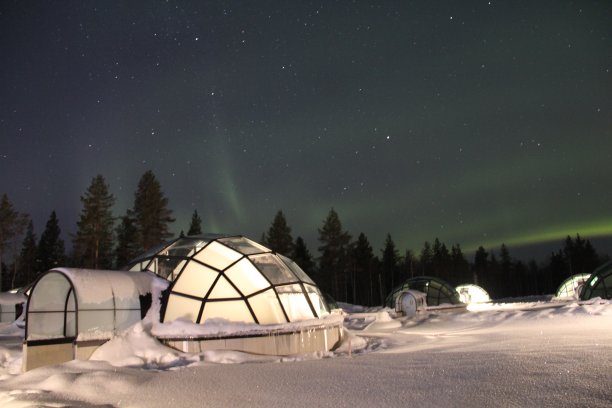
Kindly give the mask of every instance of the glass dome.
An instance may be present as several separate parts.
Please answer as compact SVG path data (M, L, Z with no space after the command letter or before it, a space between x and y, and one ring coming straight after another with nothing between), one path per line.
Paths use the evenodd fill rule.
M486 290L479 286L474 284L464 284L456 287L456 291L458 292L461 302L468 304L473 303L483 303L490 302L490 297Z
M612 299L612 261L609 261L598 268L592 273L590 278L585 283L580 294L580 300L586 300L598 297L605 299Z
M578 274L571 276L561 283L561 285L557 288L556 292L555 297L559 299L572 298L578 298L584 284L589 278L592 274L587 273L583 274Z
M402 284L393 289L386 299L385 303L387 307L395 308L397 298L404 290L415 290L426 294L426 302L427 306L439 306L444 304L453 305L463 305L456 290L451 285L440 279L434 277L424 276L418 276L407 280Z
M168 298L162 309L161 321L166 322L178 319L199 323L218 318L236 322L264 324L276 324L323 317L329 313L328 307L319 289L306 273L292 260L242 236L208 235L181 237L149 252L134 260L127 268L133 271L148 270L171 281Z

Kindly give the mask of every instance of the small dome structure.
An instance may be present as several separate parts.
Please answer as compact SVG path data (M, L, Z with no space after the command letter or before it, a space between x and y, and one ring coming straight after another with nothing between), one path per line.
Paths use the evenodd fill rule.
M75 359L87 359L96 348L108 340L118 331L126 329L143 318L152 302L151 294L155 280L163 281L153 274L145 272L110 271L63 268L57 268L42 274L32 287L26 309L26 320L23 365L24 371L45 365L59 363Z
M180 319L202 324L209 319L221 318L229 321L262 324L279 324L323 317L329 314L329 309L322 293L308 275L292 260L242 236L208 235L180 237L134 260L128 268L133 271L148 270L171 281L169 296L162 309L161 322L167 322Z
M474 284L463 284L456 287L456 290L462 303L470 304L471 303L485 303L491 300L489 295L486 290L479 286Z
M386 299L385 304L387 307L396 308L397 297L407 290L415 290L426 294L426 304L428 308L433 307L445 306L452 307L464 307L465 305L460 301L458 293L451 285L440 279L428 276L418 276L407 280L402 284L393 289Z
M583 286L590 277L592 275L589 273L585 273L583 274L579 274L573 275L568 278L561 283L557 289L555 294L555 298L560 299L578 299Z
M580 300L586 300L598 297L605 299L612 299L612 261L609 261L598 268L592 273L590 277L583 286L580 295Z

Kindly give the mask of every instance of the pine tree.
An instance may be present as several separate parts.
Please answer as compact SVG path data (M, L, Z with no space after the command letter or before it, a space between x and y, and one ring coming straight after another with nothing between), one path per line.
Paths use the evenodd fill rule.
M488 267L488 254L485 249L481 246L479 246L476 252L474 257L473 274L473 283L478 285L482 283L478 283L483 279Z
M512 274L512 261L510 257L508 249L505 244L502 244L500 248L500 273L498 285L499 289L499 296L503 297L516 296L516 283L513 279Z
M295 243L293 247L293 251L291 257L294 262L311 277L314 271L315 264L314 263L313 258L304 241L301 237L297 237Z
M188 236L195 235L201 235L202 233L202 229L201 225L202 221L198 214L197 210L194 210L194 212L192 216L189 228L187 234Z
M433 253L430 243L427 241L425 241L419 257L421 266L421 275L427 275L432 273Z
M448 282L456 286L462 283L470 282L472 279L469 269L469 264L464 255L459 244L451 246L451 253L452 275Z
M32 221L29 221L24 238L20 255L18 272L14 278L13 287L22 287L34 282L39 272L37 262L37 240Z
M293 249L293 240L291 234L291 228L288 226L283 212L279 210L276 214L272 223L266 235L266 242L269 248L278 253L285 255L291 254Z
M153 172L149 170L143 174L139 182L135 197L133 208L129 213L130 217L134 219L134 224L136 228L138 236L138 250L142 252L162 243L173 236L169 231L169 224L175 221L172 215L172 211L167 208L168 204L168 200L161 191L161 187Z
M116 229L117 242L117 246L115 250L115 264L117 268L121 268L125 266L140 253L138 247L137 237L138 236L134 221L128 214L120 218L120 222Z
M319 240L322 245L318 248L320 253L319 262L320 285L332 295L336 300L343 300L347 298L346 274L346 265L347 250L350 240L350 235L344 231L338 216L333 207L328 214L324 222L323 227L319 229Z
M111 211L115 201L114 197L110 192L103 176L98 174L93 179L84 196L80 198L83 206L77 226L77 233L73 240L75 264L81 267L97 269L110 269L112 265L113 235L114 219Z
M399 254L397 250L390 234L388 232L382 252L382 270L384 279L383 280L383 293L389 293L396 285L396 277L399 258Z
M55 267L62 266L66 261L64 242L60 237L61 231L55 211L53 210L42 234L38 246L38 254L37 261L39 262L38 269L39 272L43 272L51 269Z
M357 294L355 302L356 304L372 306L381 304L382 289L380 284L382 280L375 274L373 262L374 260L373 250L367 238L364 233L360 233L354 246L352 253L352 258L354 266L354 273L356 284L356 290Z
M2 265L8 257L10 251L17 252L16 248L18 245L15 240L19 238L23 232L29 219L27 215L22 214L15 210L7 195L3 194L0 200L0 290L5 290L3 283L6 282L10 282L10 276L3 277L2 274L3 270Z

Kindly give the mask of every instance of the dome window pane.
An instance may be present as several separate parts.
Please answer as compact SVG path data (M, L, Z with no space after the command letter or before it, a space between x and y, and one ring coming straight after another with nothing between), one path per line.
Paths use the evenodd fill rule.
M297 278L289 269L276 255L270 254L264 254L260 255L256 255L249 257L249 258L267 279L275 285L288 283L297 282Z
M177 279L172 289L172 291L203 298L208 292L218 275L218 272L196 262L189 262L181 274L179 279Z
M196 254L194 258L199 261L205 263L218 270L223 270L242 257L241 254L215 241L204 248L203 250Z
M228 238L219 239L219 241L228 246L243 254L248 255L268 252L272 252L269 249L255 242L244 237L230 237Z
M208 297L210 299L220 299L241 298L241 296L231 284L227 280L227 279L221 276L215 285L212 291Z
M248 301L256 316L260 324L278 324L287 322L281 306L274 290L271 289L249 298Z
M234 283L243 294L247 296L253 293L269 287L270 283L264 278L259 270L253 266L253 264L246 258L244 258L224 272L225 276Z

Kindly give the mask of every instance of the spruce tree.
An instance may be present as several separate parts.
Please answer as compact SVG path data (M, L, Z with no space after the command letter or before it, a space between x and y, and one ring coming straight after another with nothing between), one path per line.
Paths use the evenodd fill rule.
M201 235L202 233L202 229L201 225L202 221L197 212L197 210L194 210L194 212L192 216L189 228L187 234L188 236L195 235Z
M332 208L328 214L324 222L323 227L319 229L319 240L321 245L318 249L320 253L319 262L320 283L325 290L329 291L334 298L338 300L345 300L347 296L346 276L347 256L347 251L350 240L350 236L347 232L343 230L340 220L336 211Z
M14 241L20 237L27 224L28 218L27 214L22 214L15 210L7 195L3 194L0 200L0 290L9 289L4 287L3 282L10 282L12 280L9 276L3 277L2 274L3 270L1 265L6 262L9 254L9 250L16 252L16 247L19 245Z
M115 264L117 268L123 268L140 253L138 247L138 236L134 220L128 215L126 215L122 217L121 216L119 224L116 229L117 245L115 252Z
M295 243L293 247L293 251L291 255L291 259L303 270L312 278L312 273L313 275L315 265L313 259L313 258L304 241L301 237L297 237Z
M516 286L517 286L512 275L512 261L507 246L503 243L500 248L500 263L499 265L500 273L498 285L499 291L498 295L502 297L517 296Z
M288 256L292 253L293 247L293 240L291 234L291 229L288 225L285 217L282 211L279 210L276 214L266 236L266 242L269 248L278 253Z
M354 302L357 304L370 306L381 305L381 280L375 272L373 265L374 257L372 248L367 238L364 233L360 233L356 241L352 251L352 256L354 275L356 283L356 298Z
M80 197L83 207L77 225L77 233L73 240L75 265L86 268L101 269L110 269L112 265L113 235L114 219L111 211L115 201L114 197L110 192L103 176L98 174L92 180L91 184L84 195Z
M451 246L451 254L452 274L449 282L455 286L464 283L470 282L472 279L469 269L469 264L464 255L459 244Z
M381 258L383 277L384 275L383 284L383 293L388 293L396 286L397 282L396 276L399 259L399 254L395 246L395 244L389 232L386 237L384 247L382 250L382 260Z
M59 266L63 266L66 260L64 242L60 237L61 231L55 211L52 211L51 215L41 236L38 246L38 271L43 272Z
M169 232L169 224L175 221L172 215L172 211L168 207L168 201L161 189L160 184L151 170L143 174L139 182L136 193L133 207L129 214L134 219L134 223L138 234L138 250L142 252L160 244L170 238L173 234Z
M481 285L483 283L478 283L482 280L484 281L485 276L488 266L488 254L483 246L479 246L474 256L473 275L473 283L477 285ZM486 290L489 288L485 288Z
M419 257L420 264L421 268L421 275L427 275L432 273L433 253L431 245L428 241L425 241Z
M25 236L23 241L20 255L18 272L14 278L14 282L13 287L22 287L34 282L39 272L37 262L37 240L32 221L30 220L27 227Z

